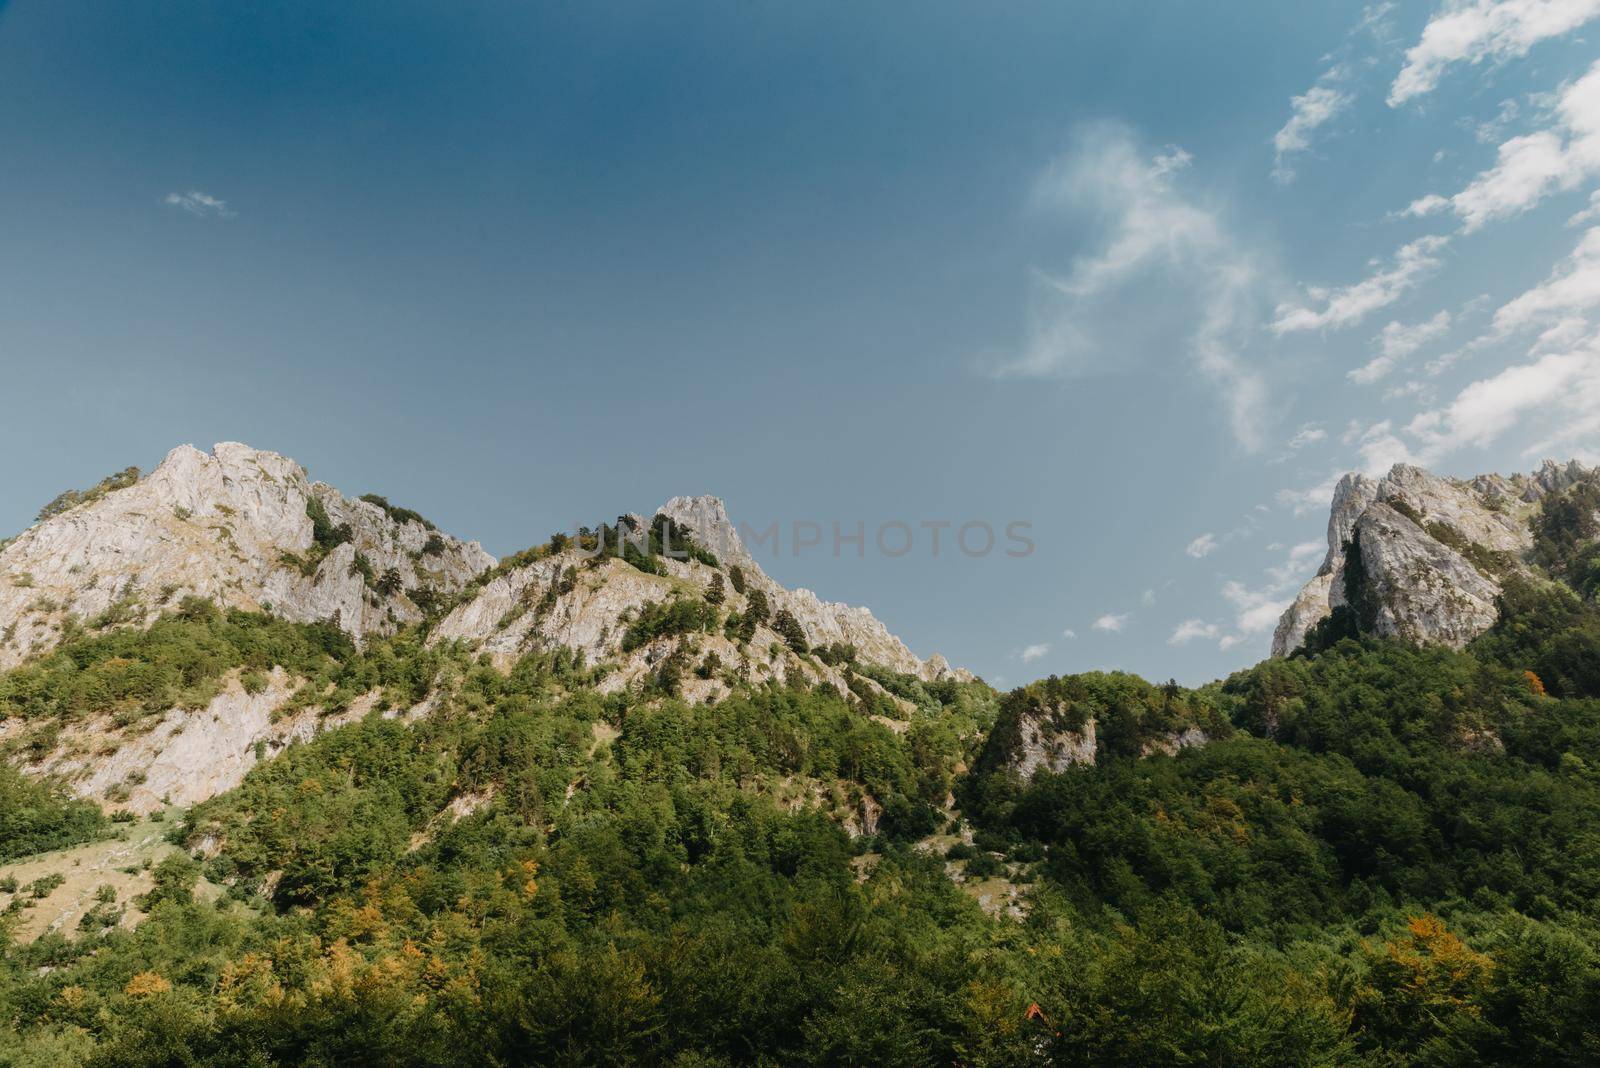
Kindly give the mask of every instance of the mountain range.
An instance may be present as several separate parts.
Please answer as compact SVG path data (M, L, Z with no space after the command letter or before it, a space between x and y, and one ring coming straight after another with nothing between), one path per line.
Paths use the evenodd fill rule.
M717 497L695 495L547 539L501 560L382 496L347 497L282 455L225 443L174 449L148 477L131 468L47 503L34 526L0 544L0 754L0 1064L879 1063L1584 1063L1600 1046L1600 838L1600 473L1574 461L1508 477L1444 478L1410 465L1337 483L1324 561L1280 620L1268 660L1196 689L1111 671L1049 677L1003 693L936 654L921 659L866 610L783 587L762 570Z

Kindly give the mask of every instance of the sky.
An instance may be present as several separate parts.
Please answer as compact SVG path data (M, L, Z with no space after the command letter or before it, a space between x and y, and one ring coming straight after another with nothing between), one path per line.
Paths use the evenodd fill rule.
M0 531L20 531L55 493L134 463L149 471L173 445L235 440L287 454L345 493L379 492L500 554L682 494L716 493L750 530L779 532L755 553L775 579L870 608L921 656L937 651L1002 686L1053 673L1116 668L1198 684L1265 657L1277 615L1321 560L1328 498L1339 474L1411 462L1451 476L1533 469L1543 457L1600 459L1600 0L1353 3L888 4L435 2L115 5L13 0L0 11Z

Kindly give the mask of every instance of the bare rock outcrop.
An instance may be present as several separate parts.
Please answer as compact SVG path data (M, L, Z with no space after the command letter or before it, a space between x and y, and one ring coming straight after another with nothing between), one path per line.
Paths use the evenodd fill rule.
M1348 606L1356 615L1359 629L1382 636L1461 647L1495 624L1497 600L1507 577L1528 572L1527 558L1533 542L1529 521L1545 497L1561 492L1592 473L1574 460L1564 465L1548 460L1532 475L1481 475L1467 481L1441 477L1411 465L1398 464L1376 482L1360 474L1345 475L1335 490L1328 527L1328 552L1321 567L1281 617L1273 638L1273 656L1286 656L1302 644L1312 627L1336 610Z
M454 539L413 518L397 520L379 505L345 498L330 486L310 482L303 468L286 457L235 443L220 443L208 454L187 445L174 449L150 476L50 517L25 531L0 551L0 670L55 645L67 620L99 625L145 622L191 595L226 606L267 610L294 621L333 621L357 638L388 632L423 615L410 595L421 588L443 597L457 592L495 561L476 543ZM312 512L318 504L344 540L329 551L316 553Z
M66 725L49 752L24 766L29 773L55 776L76 796L100 802L110 809L146 814L169 805L191 806L238 786L252 767L294 741L307 739L320 732L358 719L377 706L378 693L363 695L338 714L326 715L316 705L284 712L299 684L280 668L273 668L260 688L248 692L235 676L204 708L168 710L150 727L144 724L122 727L108 714ZM21 720L0 722L0 740L27 727Z
M784 611L794 618L808 648L852 646L858 661L932 681L973 679L970 673L951 667L942 656L921 661L867 609L823 600L807 589L789 590L767 575L749 552L718 497L674 497L658 510L716 558L716 565L686 556L660 558L667 574L648 574L613 556L596 557L572 546L492 578L436 626L430 641L462 641L506 663L530 651L562 648L581 654L586 664L608 663L613 669L600 684L602 691L619 689L657 671L669 656L699 672L683 672L683 694L693 701L720 697L731 689L723 671L749 681L800 679L847 688L850 681L838 665L794 653L773 626ZM676 599L703 600L715 584L720 585L727 611L747 613L757 593L767 602L767 617L747 640L736 641L716 627L686 635L672 635L639 644L628 640L629 628L648 606ZM641 517L624 517L639 530L648 525ZM857 677L856 686L878 687Z
M1379 636L1399 638L1418 643L1437 643L1459 648L1494 624L1497 614L1496 602L1501 588L1498 582L1481 572L1460 553L1435 538L1415 522L1381 500L1368 507L1356 529L1365 570L1366 592L1372 606L1371 631Z

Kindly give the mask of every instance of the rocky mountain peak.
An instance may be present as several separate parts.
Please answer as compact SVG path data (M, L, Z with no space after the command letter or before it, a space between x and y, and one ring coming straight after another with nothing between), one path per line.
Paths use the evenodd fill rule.
M664 514L675 523L691 532L694 539L727 564L750 568L756 566L728 514L723 500L719 497L709 495L672 497L657 510L657 514Z
M1511 575L1529 573L1528 555L1534 543L1530 522L1545 497L1561 493L1594 473L1575 460L1562 465L1550 459L1530 475L1481 475L1469 480L1442 477L1410 464L1397 464L1378 481L1357 473L1347 474L1335 487L1328 526L1328 552L1320 569L1281 617L1273 640L1273 656L1285 656L1300 646L1311 628L1342 606L1360 612L1359 628L1379 635L1460 647L1494 624L1503 583Z
M73 626L101 627L142 622L194 595L230 607L266 609L294 621L332 621L359 639L423 617L420 601L453 595L495 561L479 545L442 534L415 513L341 495L332 487L310 481L303 467L284 456L226 441L207 453L187 444L172 450L149 476L117 487L71 495L68 504L16 537L0 551L0 669L50 647Z
M930 681L974 678L940 657L921 661L866 608L822 600L809 589L789 589L769 576L747 549L721 497L674 496L651 514L668 518L704 555L685 555L680 545L652 560L659 573L639 569L597 547L574 544L537 548L526 562L495 577L441 621L431 639L464 641L506 663L530 651L560 648L581 654L587 664L607 663L613 668L599 685L603 692L627 687L676 663L692 660L695 673L675 672L682 695L691 700L715 699L730 691L728 673L749 680L802 678L850 689L850 680L834 658L844 648L861 663ZM730 617L717 626L651 634L641 620L680 601L692 606L711 602ZM629 524L641 531L652 525L641 517Z

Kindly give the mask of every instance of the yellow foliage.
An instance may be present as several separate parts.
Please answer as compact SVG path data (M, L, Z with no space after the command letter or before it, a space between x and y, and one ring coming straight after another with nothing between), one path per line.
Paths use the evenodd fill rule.
M146 997L162 994L171 990L171 984L157 972L143 971L136 974L129 980L124 989L124 993L131 997Z
M1524 670L1524 677L1533 693L1538 696L1546 696L1546 689L1540 677L1533 670Z
M1487 988L1494 965L1493 959L1470 948L1435 916L1426 914L1408 920L1406 936L1387 942L1372 966L1370 1000L1375 1001L1383 1014L1406 1020L1422 1013L1437 1019L1455 1010L1476 1016L1479 1010L1475 999Z

